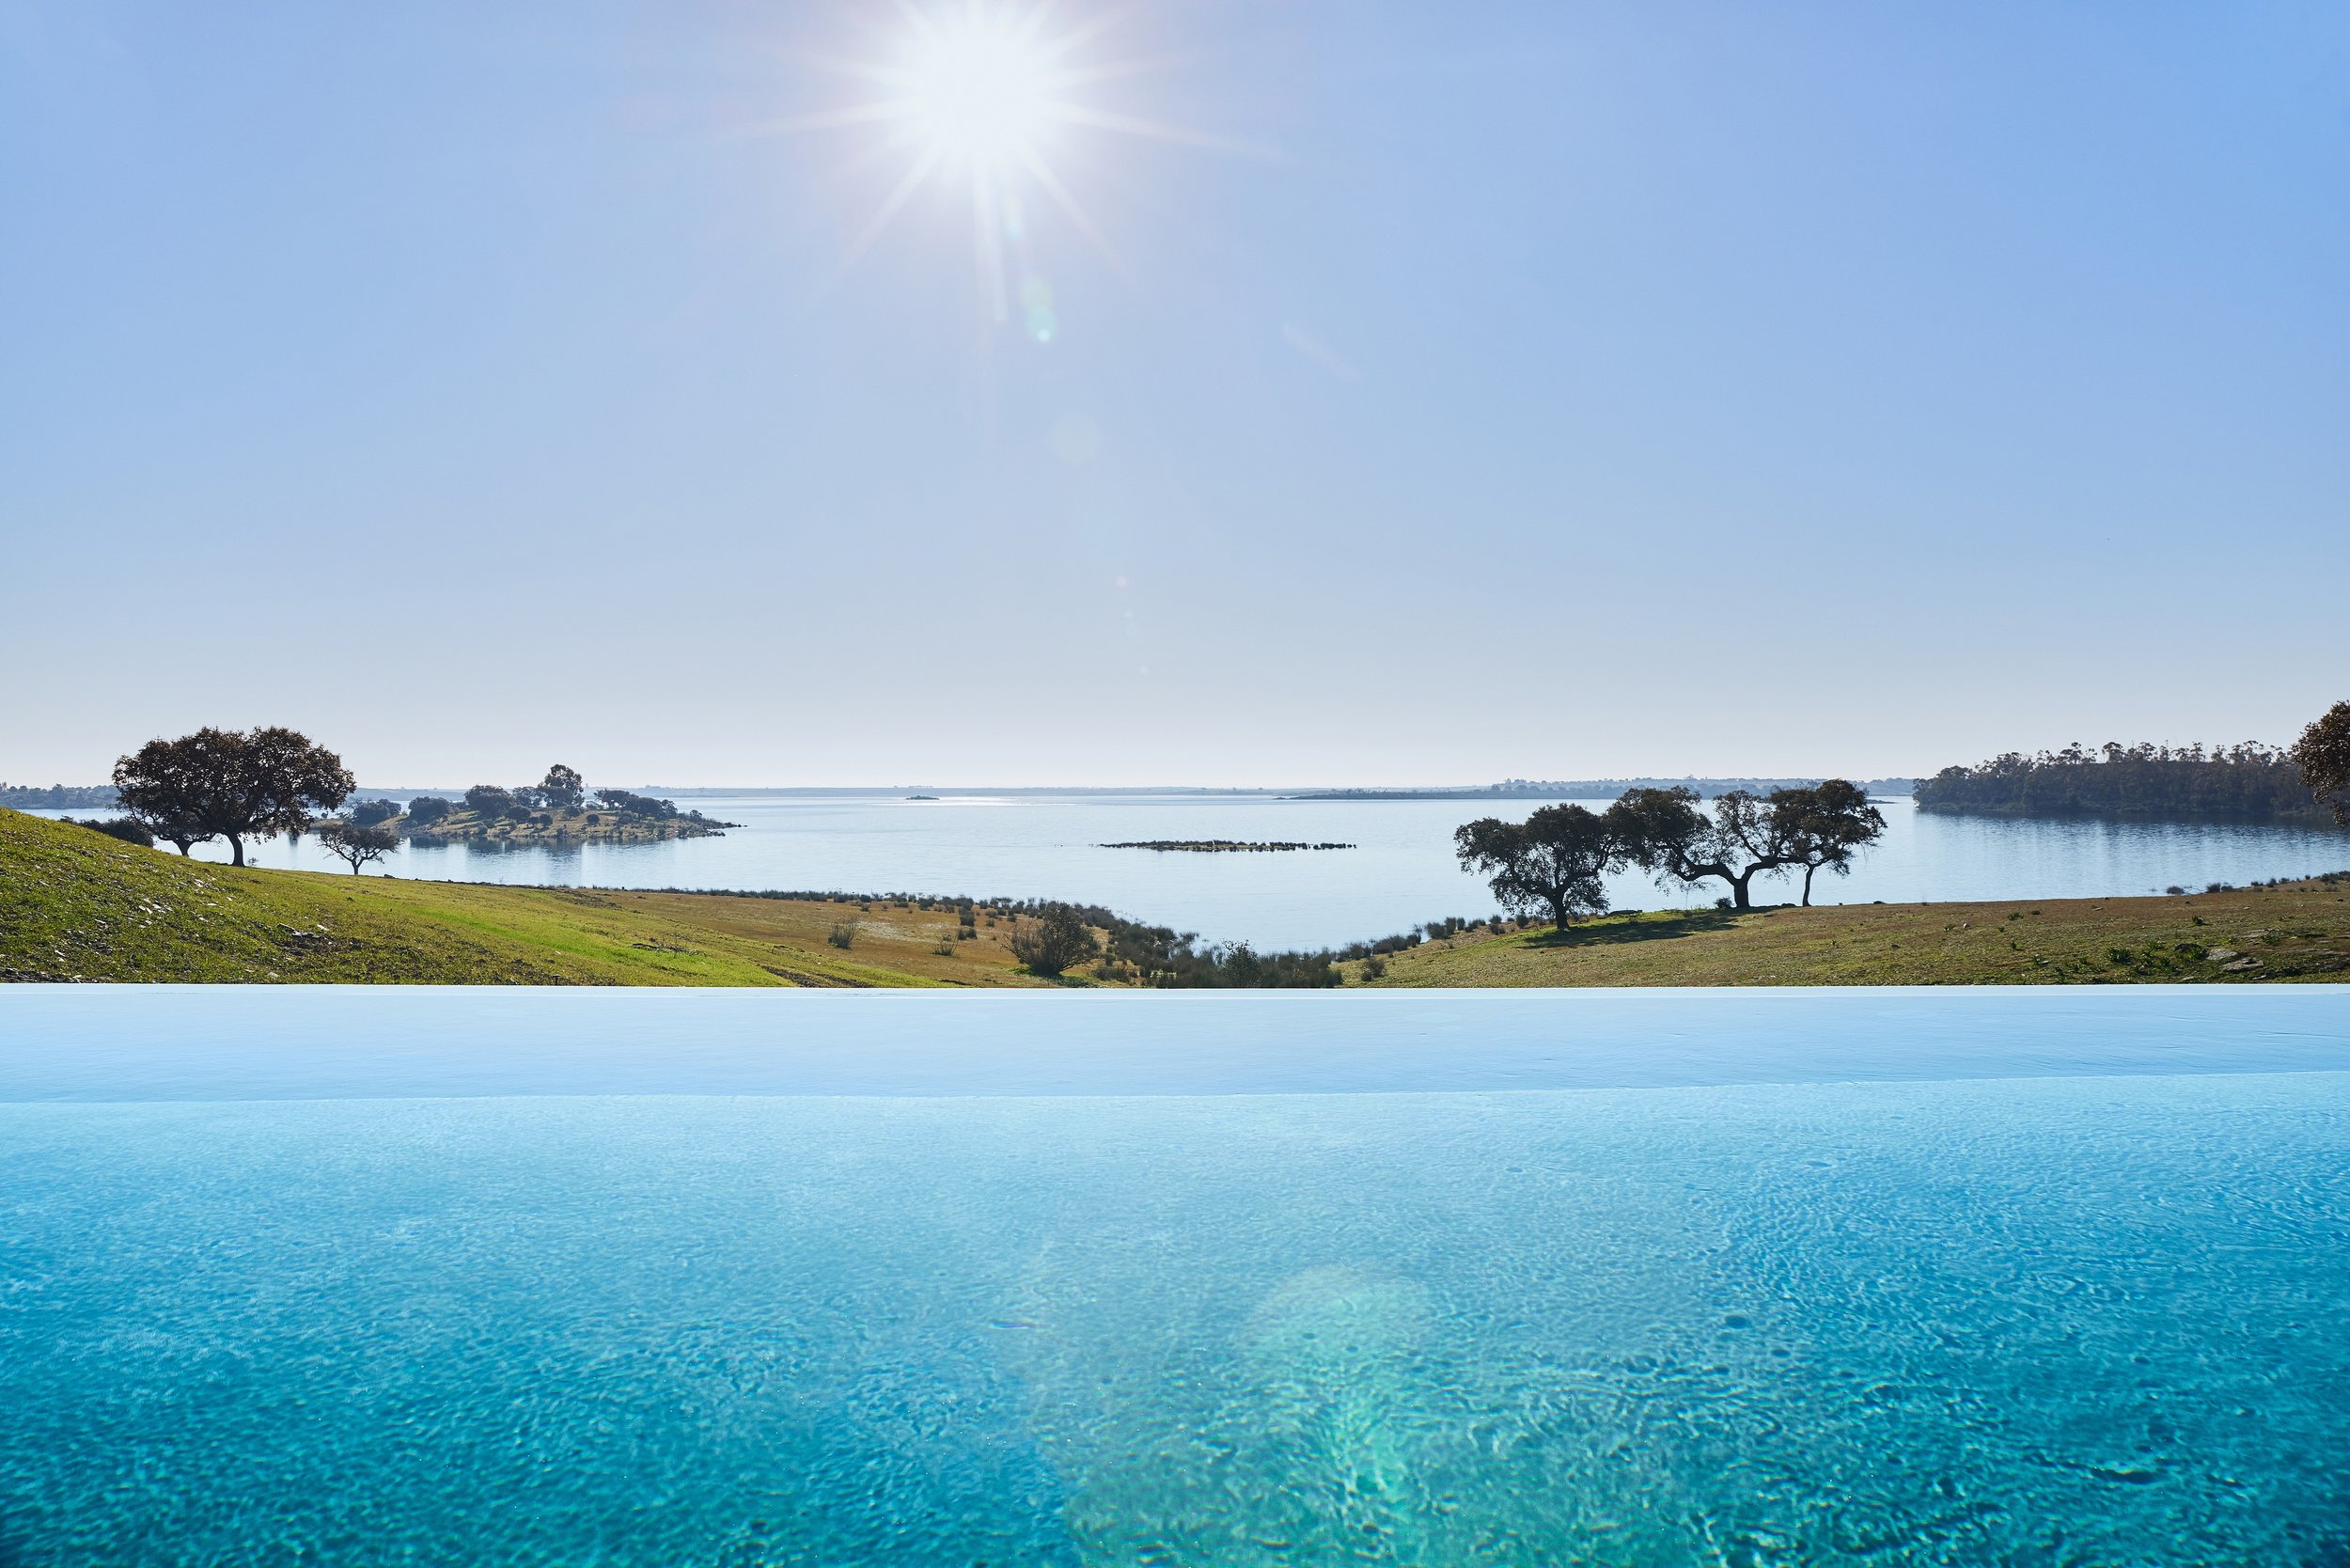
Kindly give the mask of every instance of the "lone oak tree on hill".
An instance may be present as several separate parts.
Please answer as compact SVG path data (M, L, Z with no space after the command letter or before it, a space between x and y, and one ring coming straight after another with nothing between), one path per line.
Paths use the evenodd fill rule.
M289 728L266 727L242 732L208 727L174 741L155 740L118 760L113 777L123 810L186 853L189 844L224 837L230 844L234 865L244 865L244 839L305 831L312 824L312 811L333 810L350 796L356 783L338 757Z
M2302 780L2321 803L2329 806L2338 824L2350 827L2350 700L2337 703L2306 729L2293 752L2300 769Z
M1488 876L1496 902L1517 915L1538 910L1548 914L1556 928L1564 930L1577 914L1604 912L1608 904L1603 876L1623 864L1623 847L1605 818L1581 806L1570 804L1539 808L1521 824L1486 817L1463 825L1455 833L1456 852L1464 870Z

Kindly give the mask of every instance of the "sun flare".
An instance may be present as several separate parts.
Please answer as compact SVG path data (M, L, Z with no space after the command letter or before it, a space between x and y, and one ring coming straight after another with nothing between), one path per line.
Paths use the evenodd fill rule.
M997 324L1009 321L1016 295L1024 331L1038 342L1050 341L1056 329L1050 289L1032 254L1028 210L1039 197L1115 265L1118 258L1053 163L1075 132L1104 132L1211 149L1254 151L1176 125L1106 108L1088 98L1089 90L1158 68L1154 60L1102 59L1094 52L1120 11L1048 31L1049 0L956 0L932 8L900 0L901 25L874 62L836 65L836 70L878 90L869 101L788 121L789 129L875 128L907 163L901 175L849 246L842 264L854 260L924 187L944 180L966 190L973 218L974 252L982 316Z
M1002 179L1039 155L1060 109L1051 50L1037 39L1035 25L975 8L939 23L922 17L910 31L901 71L904 128L927 156Z

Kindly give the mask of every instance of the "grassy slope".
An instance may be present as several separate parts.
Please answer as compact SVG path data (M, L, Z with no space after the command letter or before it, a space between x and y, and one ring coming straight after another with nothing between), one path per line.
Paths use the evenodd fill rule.
M514 888L221 867L125 844L86 829L0 809L0 980L753 985L1042 984L1016 968L997 931L982 927L980 940L952 944L952 913L848 904L687 895ZM858 920L854 949L844 952L825 941L835 921ZM955 950L950 958L932 951L944 941Z
M970 943L953 943L954 916L943 910L706 895L515 888L222 867L127 845L83 828L0 809L0 980L701 985L1016 985L1043 983L1017 969L995 927ZM1424 986L2056 983L2350 978L2350 882L2178 897L1645 914L1590 922L1561 935L1545 931L1434 942L1389 958L1382 984ZM2232 972L2180 945L2232 948L2260 966ZM844 918L860 922L851 951L829 947L825 933Z
M1388 958L1384 985L1453 986L1888 985L2350 980L2350 883L2308 883L2185 897L1787 908L1736 915L1713 910L1618 916L1579 925L1562 934L1546 930L1432 943ZM2258 965L2231 971L2193 948L2225 948ZM1342 965L1354 983L1362 965Z

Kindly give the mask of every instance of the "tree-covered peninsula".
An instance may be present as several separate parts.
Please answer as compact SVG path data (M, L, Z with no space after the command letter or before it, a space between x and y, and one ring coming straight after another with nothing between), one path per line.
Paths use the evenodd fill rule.
M2319 824L2340 821L2344 797L2342 780L2326 771L2328 723L2341 729L2346 703L2311 726L2295 746L2285 748L2253 743L2214 746L2108 743L2093 751L2076 743L2057 752L2007 753L1972 766L1952 766L1919 782L1914 798L1920 810L2023 816Z

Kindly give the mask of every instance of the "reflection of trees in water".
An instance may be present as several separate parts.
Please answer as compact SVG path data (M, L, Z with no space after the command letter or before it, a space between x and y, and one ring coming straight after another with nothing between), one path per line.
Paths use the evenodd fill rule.
M408 848L418 853L429 851L438 854L459 850L466 858L492 858L503 860L518 857L540 857L552 865L575 867L583 861L584 844L557 840L531 843L517 843L494 839L473 840L429 839L420 838L403 840ZM603 850L645 848L653 846L607 844L595 846Z

